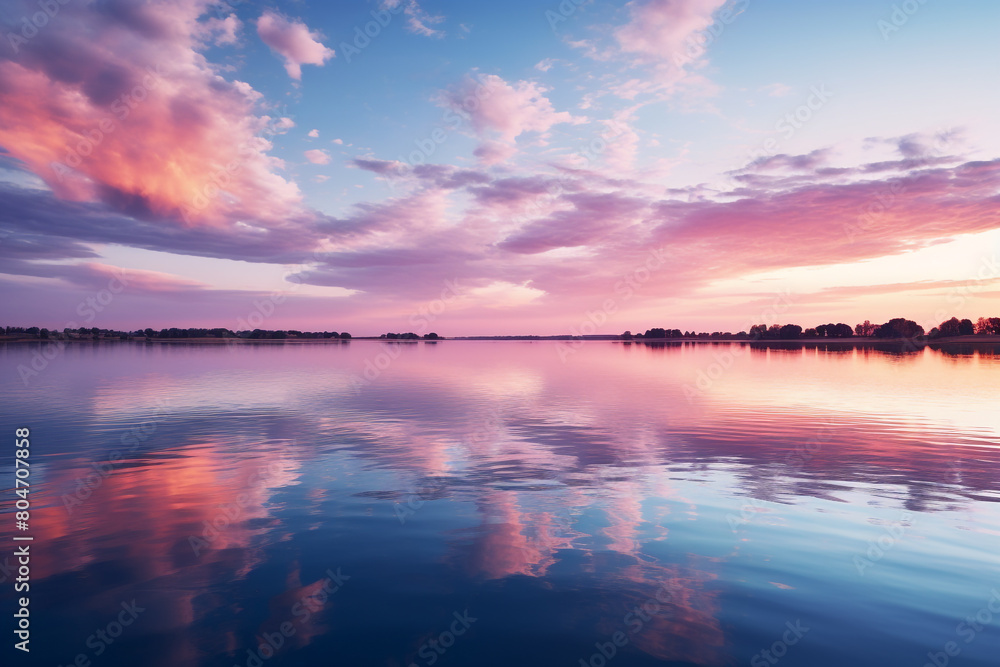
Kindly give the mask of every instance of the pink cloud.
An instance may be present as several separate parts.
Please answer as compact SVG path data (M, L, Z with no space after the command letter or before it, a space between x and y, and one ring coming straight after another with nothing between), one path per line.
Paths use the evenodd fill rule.
M306 159L313 164L322 165L329 164L331 160L330 155L324 151L319 149L312 149L304 152Z
M477 154L487 165L513 156L513 144L518 137L529 132L545 135L553 126L563 123L579 124L586 121L565 111L556 111L551 102L545 95L547 89L538 83L521 80L512 85L497 75L484 75L477 80L469 76L456 86L444 92L440 103L470 118L474 130L484 141Z
M728 0L634 0L628 3L629 21L612 30L614 44L606 45L594 40L569 41L570 46L583 50L587 57L602 61L624 60L630 68L637 68L643 71L640 77L629 71L627 80L605 84L605 88L620 98L632 100L641 95L652 95L654 100L682 92L692 102L705 107L704 99L716 93L718 88L696 70L704 66L706 52L718 33L712 28L717 11L724 27L743 11L736 7L724 8Z
M237 219L252 219L278 225L302 212L299 188L278 174L282 162L268 155L272 143L265 137L283 132L288 122L255 115L262 96L245 82L224 80L200 52L214 33L198 21L210 4L205 0L113 5L99 12L92 4L71 3L62 8L61 16L22 48L17 60L0 59L0 143L63 198L78 201L100 201L136 217L156 216L189 224L226 225Z
M640 59L661 63L670 63L679 69L703 56L705 39L702 32L713 23L713 14L725 4L727 0L634 0L629 3L630 21L615 31L615 37L622 51L634 54Z
M444 20L444 16L438 15L431 15L422 8L417 0L382 0L381 9L393 10L401 6L404 13L407 17L406 30L412 33L427 37L441 38L445 36L445 32L430 26L441 24Z
M306 64L321 66L327 61L335 56L335 52L321 43L319 34L310 31L304 23L290 20L267 9L257 21L257 31L262 41L284 58L286 70L290 77L297 80L301 80L301 65Z
M518 151L515 147L501 142L493 141L485 141L476 148L473 153L484 165L491 165L501 163L512 157Z

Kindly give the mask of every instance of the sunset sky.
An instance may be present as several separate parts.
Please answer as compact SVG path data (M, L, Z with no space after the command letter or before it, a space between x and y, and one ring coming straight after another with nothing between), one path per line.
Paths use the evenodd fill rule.
M0 295L0 325L123 328L191 326L349 331L356 336L403 330L453 335L569 333L594 320L597 334L654 327L736 332L756 322L815 324L909 317L929 328L944 319L1000 315L1000 94L997 90L999 4L985 0L840 1L744 0L526 1L379 0L346 2L208 2L204 0L0 0Z

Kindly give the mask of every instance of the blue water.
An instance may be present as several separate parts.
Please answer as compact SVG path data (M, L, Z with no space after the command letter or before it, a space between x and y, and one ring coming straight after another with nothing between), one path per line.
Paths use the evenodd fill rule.
M343 344L224 347L117 344L69 346L22 379L40 348L17 344L0 348L0 404L10 443L1 450L0 564L13 557L12 535L31 535L31 657L4 646L19 664L68 665L81 658L97 665L581 666L710 665L999 665L1000 654L1000 358L995 351L770 350L724 345L650 347L594 342L560 355L554 342L454 342L406 344L357 341ZM14 429L30 428L31 528L19 533L14 525ZM13 573L0 571L5 637L13 645Z

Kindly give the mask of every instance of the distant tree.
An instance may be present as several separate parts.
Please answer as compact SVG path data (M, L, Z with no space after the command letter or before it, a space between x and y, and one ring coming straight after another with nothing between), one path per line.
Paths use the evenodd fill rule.
M632 335L630 331L627 330L621 334L621 339L624 340L632 340Z
M666 338L666 332L664 328L653 328L647 330L644 335L644 338Z
M959 324L959 335L966 336L970 335L974 335L974 325L970 319L962 319Z
M752 325L749 331L749 338L758 340L765 338L767 333L767 326L763 324L759 324L757 325Z
M432 332L427 334L426 334L422 337L426 340L439 340L442 338L436 333Z
M804 338L817 338L818 334L816 328L808 328L803 331L802 336Z
M348 340L352 338L351 334L347 332L343 332L338 336L342 339L346 339Z
M875 337L886 339L903 338L914 338L924 334L924 330L918 323L902 318L895 318L877 328L874 334Z
M832 324L827 325L827 333L828 337L843 338L853 337L854 333L853 329L849 325L842 323Z
M802 326L791 324L786 324L779 329L779 338L786 340L796 339L800 337L802 333Z
M49 339L49 330L46 328L41 328L39 331L39 335L41 339L45 340Z
M952 318L941 323L938 327L940 337L951 337L960 335L961 323L956 317L952 317Z
M767 330L765 338L773 340L775 339L779 339L781 334L781 325L773 324Z
M877 325L872 324L869 320L865 320L863 323L859 324L855 327L855 333L857 336L870 337L874 335L877 328Z
M828 325L817 325L816 330L818 337L826 337L828 334Z

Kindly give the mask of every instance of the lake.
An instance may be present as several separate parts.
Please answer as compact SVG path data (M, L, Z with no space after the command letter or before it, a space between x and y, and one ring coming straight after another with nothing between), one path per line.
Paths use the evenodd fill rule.
M998 665L1000 652L1000 355L994 350L765 349L742 345L650 345L590 342L571 348L556 342L448 341L434 344L357 341L342 344L234 346L104 344L67 346L24 384L17 373L40 349L26 344L0 347L0 403L8 432L30 427L31 513L31 664L263 666L267 665L456 666L837 665ZM14 451L10 442L3 453L2 600L12 609Z

